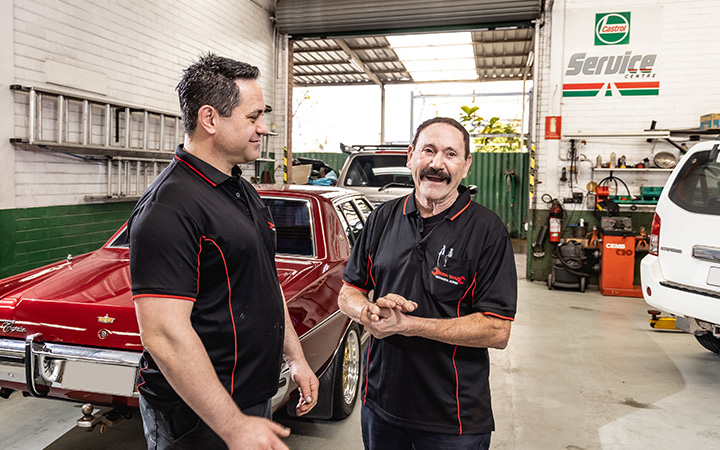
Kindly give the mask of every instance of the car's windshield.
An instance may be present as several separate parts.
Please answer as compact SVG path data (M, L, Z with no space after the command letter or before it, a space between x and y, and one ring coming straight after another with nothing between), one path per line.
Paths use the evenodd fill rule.
M316 253L312 233L310 219L310 210L309 203L304 200L273 198L262 198L269 208L273 216L277 240L277 254L312 256ZM107 247L112 248L128 248L129 242L127 228L123 228Z
M413 187L411 172L406 166L407 158L405 154L368 154L366 155L357 155L350 163L344 183L345 186L353 186L382 187L392 183L396 186L402 186Z
M720 155L709 150L696 153L689 158L681 168L668 194L671 201L687 211L704 214L720 215Z

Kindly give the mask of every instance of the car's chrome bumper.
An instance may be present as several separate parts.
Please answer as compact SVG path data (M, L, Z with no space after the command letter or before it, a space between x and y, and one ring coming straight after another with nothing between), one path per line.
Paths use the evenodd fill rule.
M0 380L25 385L32 396L44 396L50 387L70 391L79 391L137 398L136 382L141 353L106 349L93 348L54 343L42 343L37 335L31 335L24 340L0 338ZM275 408L284 398L291 385L289 370L283 363L278 385L278 391L272 399L272 404Z
M0 339L0 380L26 385L29 393L35 396L45 396L50 387L69 391L77 391L106 394L127 397L137 397L136 382L141 353L135 352L76 346L41 341L40 335L30 335L25 340L13 339Z
M645 301L651 306L675 315L699 319L714 324L720 324L720 300L714 292L700 288L678 284L666 279L662 272L659 259L653 255L646 255L641 262L641 272L642 288ZM649 287L651 294L647 293Z

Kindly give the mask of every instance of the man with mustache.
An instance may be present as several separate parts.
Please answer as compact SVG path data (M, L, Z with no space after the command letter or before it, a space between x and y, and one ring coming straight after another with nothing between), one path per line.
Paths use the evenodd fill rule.
M346 266L339 302L342 311L372 334L366 353L366 368L362 394L362 432L365 448L370 450L397 449L433 450L488 449L494 425L490 401L488 348L506 348L516 308L517 284L513 253L509 237L503 223L496 214L472 201L468 189L460 185L471 165L468 133L456 120L437 117L421 123L408 150L408 163L416 188L410 195L383 204L371 214ZM367 296L372 289L375 301Z

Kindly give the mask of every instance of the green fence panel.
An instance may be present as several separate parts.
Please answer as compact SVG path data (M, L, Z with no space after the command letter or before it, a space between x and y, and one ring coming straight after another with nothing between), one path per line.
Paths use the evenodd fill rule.
M505 224L508 231L513 238L526 238L526 233L524 225L527 221L528 203L528 175L529 153L488 153L474 152L472 165L464 184L477 186L478 192L475 196L475 201L498 214Z
M338 176L346 160L349 155L344 153L334 152L336 153L324 152L303 152L301 153L293 153L293 158L300 158L298 157L317 159L324 161L326 164L334 169Z

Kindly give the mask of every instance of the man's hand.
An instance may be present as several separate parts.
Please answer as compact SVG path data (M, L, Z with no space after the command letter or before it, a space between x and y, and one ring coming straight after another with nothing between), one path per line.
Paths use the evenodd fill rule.
M289 450L287 446L283 443L281 439L290 436L290 430L277 423L262 417L244 416L232 438L225 441L230 450L251 450L260 449Z
M298 386L300 397L298 404L296 406L296 415L301 416L309 412L317 403L319 382L316 376L305 360L298 361L289 361L288 364L290 371L291 378Z
M382 339L394 334L401 334L406 328L408 323L406 314L417 309L417 303L410 301L399 295L391 293L377 299L375 303L368 304L363 307L360 314L360 318L361 322L372 335L378 339Z

